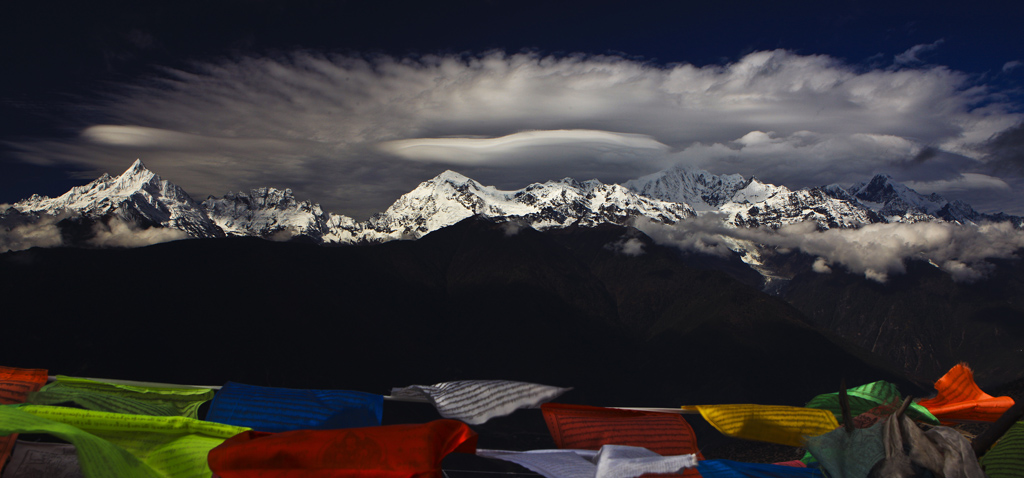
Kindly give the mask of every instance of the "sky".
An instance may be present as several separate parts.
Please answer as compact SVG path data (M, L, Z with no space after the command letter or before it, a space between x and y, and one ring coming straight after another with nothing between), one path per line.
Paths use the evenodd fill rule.
M857 183L883 172L919 191L965 200L981 211L1024 215L1024 7L1018 2L885 2L842 0L831 2L549 2L493 0L417 2L228 1L100 2L5 2L0 15L0 205L35 195L57 196L106 172L117 175L137 160L199 199L257 187L291 188L298 198L320 203L325 210L363 220L417 186L448 168L507 191L566 177L616 183L679 165L745 176L794 188Z

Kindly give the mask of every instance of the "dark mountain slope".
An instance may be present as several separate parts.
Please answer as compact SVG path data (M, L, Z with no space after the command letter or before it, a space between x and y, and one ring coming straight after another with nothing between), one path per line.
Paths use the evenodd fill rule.
M909 382L848 352L808 326L794 308L719 273L688 266L675 251L655 246L634 230L620 227L578 228L545 234L528 228L510 236L504 226L473 218L415 241L397 241L374 246L323 247L249 239L188 240L131 250L36 249L0 255L0 290L4 290L5 346L0 353L0 364L49 368L53 373L183 383L215 384L230 380L271 386L356 389L386 394L391 386L475 378L505 378L577 387L564 400L598 405L673 406L688 403L748 402L801 404L815 394L836 389L842 376L851 384L883 379L897 381L907 392L918 393ZM629 257L615 249L630 238L644 242L644 254Z
M906 274L892 275L884 285L837 269L830 274L802 273L795 276L784 293L784 298L808 316L817 326L840 335L868 350L884 356L921 381L934 381L960 361L967 361L975 371L976 379L982 387L1001 385L1024 376L1024 268L1019 260L992 260L994 266L990 277L971 284L956 283L944 272L926 262L909 261Z

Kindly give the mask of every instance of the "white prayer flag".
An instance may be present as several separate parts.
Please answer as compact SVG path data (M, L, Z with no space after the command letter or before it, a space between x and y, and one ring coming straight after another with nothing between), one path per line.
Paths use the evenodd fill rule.
M645 448L615 445L603 445L599 451L583 450L539 450L522 452L512 451L477 449L477 455L489 458L513 462L542 475L547 478L632 478L650 473L677 473L687 468L693 468L697 466L696 454L662 456Z
M521 408L535 408L572 389L530 383L502 380L468 380L438 383L433 385L414 385L402 388L393 388L390 399L409 401L421 401L431 403L436 407L442 417L460 420L468 424L476 425L484 423L494 417L507 415Z

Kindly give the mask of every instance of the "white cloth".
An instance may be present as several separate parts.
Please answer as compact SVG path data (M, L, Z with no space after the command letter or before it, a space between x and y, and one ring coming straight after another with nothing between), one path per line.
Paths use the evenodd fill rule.
M519 408L534 408L559 396L572 389L529 383L504 380L469 380L445 382L432 385L413 385L402 388L392 388L391 399L411 401L422 401L432 403L437 409L442 417L457 419L469 424L476 425L484 423L491 418L510 414Z
M513 462L542 475L547 478L631 478L650 473L676 473L684 469L698 466L695 454L668 456L662 456L645 448L616 445L604 445L599 451L585 450L538 450L522 452L512 451L477 449L477 455L485 457Z

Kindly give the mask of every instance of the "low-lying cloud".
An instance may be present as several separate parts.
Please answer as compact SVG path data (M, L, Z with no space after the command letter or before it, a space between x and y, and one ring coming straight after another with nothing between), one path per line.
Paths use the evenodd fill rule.
M110 218L105 222L99 221L92 225L90 237L77 244L69 244L60 223L69 215L54 216L45 214L37 216L14 213L0 216L0 253L24 250L34 247L41 247L45 248L67 246L104 247L140 247L160 243L190 238L185 232L177 229L156 227L142 228L114 217ZM6 205L0 205L0 211L7 211Z
M160 243L189 238L188 234L178 229L158 227L140 228L130 223L112 217L107 223L98 222L93 228L94 236L87 241L88 245L98 247L140 247Z
M153 170L199 197L264 186L287 187L335 212L361 218L383 210L401 194L448 168L506 190L565 176L621 183L679 162L693 164L717 174L738 173L794 188L865 180L877 172L890 172L899 180L925 180L917 175L931 170L929 181L954 180L995 158L1007 165L1015 162L989 150L989 141L1023 119L1006 97L977 77L919 61L942 42L909 49L892 65L866 69L826 55L801 55L783 50L753 52L725 65L653 64L618 56L514 54L494 53L414 57L356 57L301 52L271 57L250 57L198 63L187 69L164 69L159 75L124 86L121 92L82 106L96 123L71 125L82 132L78 138L11 143L24 160L40 164L66 164L85 169L91 180L103 172L118 173L139 157Z
M955 281L970 282L983 278L992 266L986 259L1015 257L1014 253L1024 248L1024 235L1008 223L994 223L975 226L936 222L872 224L856 229L833 229L819 231L814 223L808 222L781 227L777 230L762 228L727 228L718 215L708 214L670 226L644 221L637 226L659 243L676 246L684 250L726 257L750 242L784 250L797 250L816 257L814 271L826 274L838 266L876 281L885 282L890 275L905 273L907 260L929 261L951 275Z
M54 216L44 216L36 220L30 217L23 217L19 215L11 216L0 216L0 253L23 250L35 247L56 247L63 244L61 232L57 224L61 218ZM0 204L0 212L8 210L9 205Z

